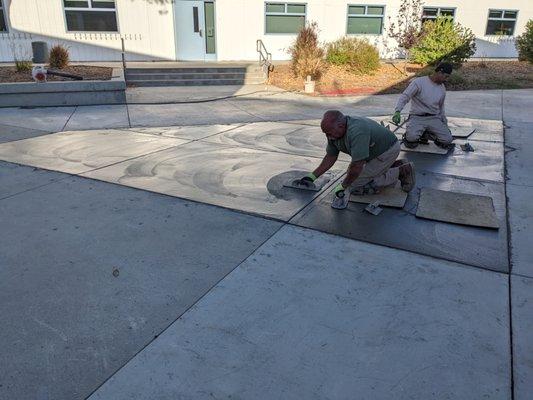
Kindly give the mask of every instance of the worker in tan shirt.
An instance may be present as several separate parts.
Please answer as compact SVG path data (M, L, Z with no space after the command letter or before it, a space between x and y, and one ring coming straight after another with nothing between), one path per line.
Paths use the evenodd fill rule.
M450 130L447 124L447 119L445 115L445 101L446 91L444 83L452 72L452 65L448 63L442 63L437 66L433 75L415 78L401 95L398 101L395 109L395 113L392 119L394 123L398 124L402 121L400 113L407 103L411 100L411 107L405 135L403 141L405 146L411 148L417 147L419 143L427 143L427 138L433 139L436 145L445 148L453 147L452 142L453 138Z

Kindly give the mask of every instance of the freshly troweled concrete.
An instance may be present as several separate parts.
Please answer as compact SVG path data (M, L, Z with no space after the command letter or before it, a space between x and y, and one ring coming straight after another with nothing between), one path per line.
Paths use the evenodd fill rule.
M89 400L178 399L231 398L240 399L469 399L509 400L510 396L510 369L507 279L506 275L473 269L436 259L349 240L295 227L285 226L187 312L92 395Z
M246 258L282 225L276 222L165 196L77 177L25 168L27 173L17 175L21 186L33 185L38 177L43 183L63 175L63 180L0 201L0 305L2 360L0 364L0 398L23 400L50 399L84 399L201 297L216 283ZM0 189L4 182L4 174L0 174ZM0 165L0 171L6 172L6 165Z

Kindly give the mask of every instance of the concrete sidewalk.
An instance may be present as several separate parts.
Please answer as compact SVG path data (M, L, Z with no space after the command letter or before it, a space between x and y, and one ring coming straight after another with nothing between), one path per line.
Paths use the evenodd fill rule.
M450 92L447 98L447 115L505 122L505 175L495 149L502 141L477 141L480 177L470 174L477 158L462 167L454 156L443 167L422 162L424 175L481 187L491 195L503 197L502 234L506 233L506 214L509 220L509 255L502 258L507 268L492 272L490 265L498 256L487 257L496 242L474 243L487 233L471 231L473 238L445 247L468 231L436 222L421 231L441 244L419 255L401 246L386 247L354 240L349 231L328 235L325 228L307 229L293 215L309 218L313 209L319 209L321 198L279 198L270 177L279 171L318 163L320 143L310 139L302 148L292 145L299 132L312 136L313 128L300 120L318 119L326 108L337 108L354 115L389 115L397 96L342 98L310 98L288 93L257 93L209 103L0 110L0 150L12 148L0 159L24 157L24 164L45 167L52 171L0 161L0 214L4 228L0 232L0 318L6 322L0 340L6 351L0 370L0 397L23 399L118 399L217 398L352 399L356 396L374 399L511 399L526 400L533 389L533 339L533 256L529 242L533 232L531 162L533 151L530 142L533 102L533 91ZM68 140L80 133L64 134L60 147L51 132L117 128L110 141L99 141L97 132L85 134L81 149ZM477 252L453 263L448 255L470 246ZM251 215L242 204L248 201L269 205ZM350 205L348 213L358 217L359 205ZM129 147L122 138L141 142ZM285 210L274 217L269 210ZM499 175L491 170L500 164ZM405 213L403 220L415 217Z

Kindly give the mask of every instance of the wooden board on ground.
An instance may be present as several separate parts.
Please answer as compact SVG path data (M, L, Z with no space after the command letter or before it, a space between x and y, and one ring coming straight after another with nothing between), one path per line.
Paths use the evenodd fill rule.
M422 188L421 191L416 216L420 218L428 219L456 224L499 229L499 222L496 216L492 198L488 196L484 196L462 193L445 191L428 188Z
M449 150L447 149L442 148L436 145L431 141L427 144L420 144L416 147L414 148L410 148L406 147L402 142L401 149L403 151L410 152L427 153L445 155L447 154Z
M408 193L404 192L398 182L396 186L383 189L380 193L376 194L368 195L359 195L351 194L350 201L353 202L368 204L378 201L380 206L398 208L403 208L408 197Z

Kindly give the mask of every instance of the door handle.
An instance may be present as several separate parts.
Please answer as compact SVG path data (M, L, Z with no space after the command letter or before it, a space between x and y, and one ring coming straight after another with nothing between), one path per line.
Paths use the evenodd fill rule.
M202 37L203 37L203 32L201 28L200 28L198 32L199 32L199 36Z

